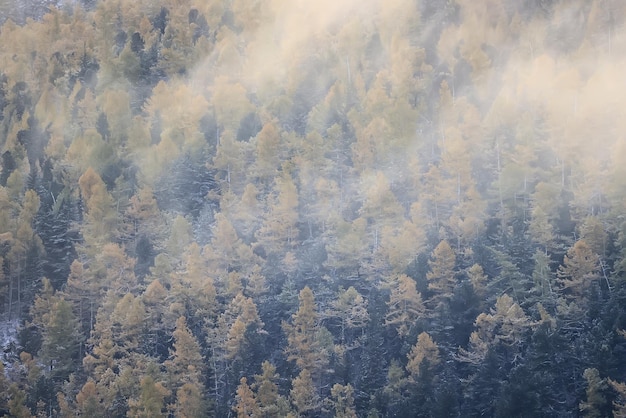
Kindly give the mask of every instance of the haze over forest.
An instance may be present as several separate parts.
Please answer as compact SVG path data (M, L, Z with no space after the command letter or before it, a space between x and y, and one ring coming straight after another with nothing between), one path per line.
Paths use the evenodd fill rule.
M89 0L53 2L2 0L0 12L0 417L626 417L626 2L618 0Z

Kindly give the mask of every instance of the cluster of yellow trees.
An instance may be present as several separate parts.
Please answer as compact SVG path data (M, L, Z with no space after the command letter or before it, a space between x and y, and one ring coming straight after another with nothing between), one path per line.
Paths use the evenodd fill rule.
M39 18L4 22L0 30L0 307L4 325L19 323L20 333L0 361L0 413L12 416L252 417L315 416L598 416L626 414L621 329L625 328L626 213L626 82L626 5L617 0L519 2L511 0L332 1L278 0L101 0L61 3Z

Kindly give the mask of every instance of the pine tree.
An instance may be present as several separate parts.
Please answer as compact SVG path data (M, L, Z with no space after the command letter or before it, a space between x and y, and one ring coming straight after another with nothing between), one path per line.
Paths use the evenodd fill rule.
M587 382L586 397L586 401L580 403L579 408L585 418L595 418L605 416L603 409L604 409L608 402L603 392L606 390L607 386L605 379L601 379L598 370L594 368L589 368L584 371L583 375Z
M171 383L171 391L174 393L186 383L199 386L202 381L202 376L204 368L204 360L201 354L200 346L196 339L187 327L186 320L183 316L176 321L176 328L173 333L174 341L174 347L170 354L170 359L164 363L169 374Z
M335 418L358 418L354 406L354 388L349 384L345 385L335 384L331 389L331 395L333 399L333 406L335 410Z
M440 363L439 349L428 333L423 332L419 334L417 342L412 348L408 356L408 362L406 368L413 380L417 381L422 373L422 368L427 369L432 369Z
M568 300L580 301L585 299L587 295L587 291L594 281L598 279L599 261L597 254L594 253L584 240L578 240L568 251L564 258L563 263L559 268L557 272L557 282L559 289Z
M262 364L262 375L255 375L255 382L253 386L256 392L256 398L259 404L261 411L263 417L272 418L281 416L282 412L279 404L284 403L285 399L279 395L279 389L277 384L279 376L276 372L276 367L272 365L269 361L264 361Z
M207 412L206 402L203 395L203 386L195 383L184 383L176 392L176 402L173 409L175 417L186 418L192 418L206 416Z
M63 299L59 299L53 305L47 322L43 331L43 341L39 356L49 372L53 380L59 383L65 380L76 367L81 341L81 337L78 322L74 316L71 305Z
M425 308L422 301L421 294L417 291L415 281L406 275L400 274L391 281L391 292L390 299L388 303L388 311L385 320L385 325L396 327L399 336L407 336L415 324L424 314Z
M613 414L615 418L622 418L626 417L626 384L615 381L611 379L607 379L609 384L618 395L618 399L613 402Z
M9 412L9 416L19 418L34 418L29 409L25 405L26 398L26 394L16 384L12 384L9 388L8 393L9 400L8 401Z
M90 166L79 179L80 191L85 203L85 227L84 236L87 241L96 245L111 241L118 235L118 216L115 209L113 200L100 176Z
M147 375L142 378L140 384L140 389L139 398L135 399L129 399L128 403L129 409L127 416L130 418L165 418L167 415L165 411L165 404L164 400L168 396L169 392L161 383L156 381L152 376Z
M346 348L354 348L359 344L351 337L352 330L365 328L369 320L369 315L367 311L367 300L362 297L354 287L350 286L347 290L341 290L336 299L331 303L331 307L323 314L328 317L340 318L340 345Z
M102 399L98 391L97 386L94 381L90 379L83 386L80 391L76 396L76 401L77 413L83 416L97 417L98 418L106 416L102 403Z
M299 233L297 224L298 218L299 193L292 177L288 171L283 171L282 175L276 178L275 184L267 213L265 214L263 223L255 235L257 242L257 246L262 247L265 252L268 256L283 256L287 250L296 246Z
M433 250L432 256L428 263L430 271L427 275L428 287L432 294L431 298L428 301L434 309L440 311L449 303L456 285L455 269L456 261L454 252L446 240L439 242L437 247Z
M237 418L248 418L261 417L261 410L253 392L247 383L247 378L242 377L236 393L236 405L232 408L237 414Z
M290 392L291 401L295 407L300 416L309 416L313 415L315 411L319 409L321 405L319 397L311 376L311 374L307 369L303 369L297 377L292 380L292 388Z
M319 372L328 362L328 353L326 352L319 339L319 334L321 330L319 323L316 304L312 290L307 286L299 294L299 307L296 313L292 315L291 323L283 322L282 327L288 339L288 345L285 350L289 361L294 361L301 371L307 371L308 375Z

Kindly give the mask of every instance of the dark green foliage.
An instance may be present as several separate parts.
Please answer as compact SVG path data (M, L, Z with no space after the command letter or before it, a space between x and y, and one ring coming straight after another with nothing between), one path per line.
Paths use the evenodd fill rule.
M5 186L8 178L11 174L16 168L16 163L10 151L5 151L2 155L2 163L1 167L2 169L0 175L0 185Z
M217 191L218 187L213 175L212 171L208 169L203 161L195 156L184 155L175 161L172 165L171 169L165 173L158 183L158 189L155 190L155 195L161 209L187 214L197 218L203 207L212 203L206 195L211 191Z
M168 23L169 17L169 11L166 7L162 7L158 15L154 17L152 21L154 28L159 31L162 36L165 32L165 29Z
M255 113L248 113L242 120L238 130L236 137L238 141L247 141L251 138L255 137L262 128L263 127L258 115Z

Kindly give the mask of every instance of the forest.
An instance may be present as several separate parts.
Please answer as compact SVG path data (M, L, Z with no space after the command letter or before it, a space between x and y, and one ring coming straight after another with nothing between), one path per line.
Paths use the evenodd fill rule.
M0 417L337 417L626 417L626 1L612 0L2 0L0 8Z

